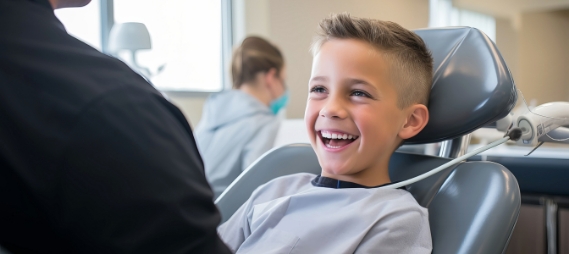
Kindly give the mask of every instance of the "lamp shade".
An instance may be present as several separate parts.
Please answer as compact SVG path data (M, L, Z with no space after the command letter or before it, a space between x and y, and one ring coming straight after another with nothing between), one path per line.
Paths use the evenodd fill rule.
M141 23L133 22L129 22L125 23L115 24L112 28L109 37L109 50L114 53L120 50L131 50L133 51L143 49L151 49L151 42L149 33L145 25Z

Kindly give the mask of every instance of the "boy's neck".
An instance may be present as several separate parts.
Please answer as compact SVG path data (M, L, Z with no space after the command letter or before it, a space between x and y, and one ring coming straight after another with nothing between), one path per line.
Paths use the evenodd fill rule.
M368 187L372 187L381 185L391 183L388 170L387 163L383 166L378 168L371 168L365 169L353 174L344 174L342 175L330 174L324 170L323 170L321 174L322 176L338 180L350 182L362 185Z

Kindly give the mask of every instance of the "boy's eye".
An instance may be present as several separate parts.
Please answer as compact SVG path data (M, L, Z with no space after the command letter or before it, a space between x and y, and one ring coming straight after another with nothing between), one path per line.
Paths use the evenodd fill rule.
M351 96L363 97L367 97L371 98L371 95L368 93L364 91L358 90L354 90L351 94Z

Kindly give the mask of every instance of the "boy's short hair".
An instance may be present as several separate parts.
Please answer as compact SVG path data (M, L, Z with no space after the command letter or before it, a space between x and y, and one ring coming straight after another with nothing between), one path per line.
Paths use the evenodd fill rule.
M393 22L372 19L351 17L347 12L340 14L333 14L319 23L319 30L311 48L313 55L317 54L321 46L327 41L333 39L355 39L365 41L380 50L391 61L390 66L396 74L397 84L395 88L398 94L398 107L404 108L415 103L427 105L429 98L432 83L433 61L431 54L424 42L417 34L404 28Z

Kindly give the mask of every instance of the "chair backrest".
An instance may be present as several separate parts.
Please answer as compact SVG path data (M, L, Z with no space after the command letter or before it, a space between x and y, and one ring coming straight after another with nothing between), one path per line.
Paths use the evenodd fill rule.
M406 187L421 205L428 208L433 244L433 253L502 253L506 246L518 216L521 199L518 185L514 176L504 167L498 164L489 162L466 162L446 169L424 180ZM216 201L224 222L245 202L257 187L277 177L303 172L319 174L321 170L316 155L309 144L293 144L274 149L267 153L241 174ZM445 158L395 152L390 161L390 175L393 181L403 180L421 174L450 160Z
M434 61L434 68L433 81L428 108L430 113L429 123L418 135L406 141L406 144L415 144L432 143L456 138L469 133L481 127L494 122L506 116L515 105L517 98L517 92L510 72L504 60L501 56L495 44L484 34L475 28L465 27L452 27L451 28L421 29L415 31L425 42L432 54Z

